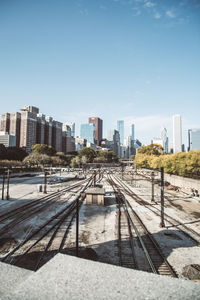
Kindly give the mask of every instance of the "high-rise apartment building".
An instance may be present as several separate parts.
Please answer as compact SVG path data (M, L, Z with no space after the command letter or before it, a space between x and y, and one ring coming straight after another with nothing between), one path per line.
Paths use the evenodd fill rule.
M80 133L80 137L87 140L87 142L92 143L94 143L95 129L95 125L92 123L88 123L90 124L81 124Z
M53 120L52 125L52 145L54 149L58 152L62 152L62 123L57 121Z
M182 152L182 125L181 116L179 115L174 115L173 118L173 151L174 153L181 152Z
M198 129L189 129L188 132L188 151L193 150L200 150L200 128Z
M37 116L37 126L36 139L36 143L39 144L45 144L45 126L46 122L45 119L45 115L43 114L38 113Z
M31 152L31 148L35 143L36 145L37 138L36 140L37 132L37 114L39 111L40 110L31 106L25 106L21 111L21 120L20 139L20 147L24 147L28 153ZM30 107L30 112L29 110Z
M9 133L10 123L10 113L2 113L1 116L1 122L0 131Z
M101 118L95 117L90 117L89 120L90 125L91 123L94 124L94 138L95 144L100 145L101 141L102 141L103 125L103 120L99 119Z
M117 131L119 132L120 136L120 144L123 145L124 143L124 121L122 120L118 120L117 123Z
M168 129L164 128L163 129L161 132L161 137L163 145L162 143L162 145L165 153L168 153L169 149L168 151L168 147L169 141L167 135L167 130Z
M48 116L46 117L45 118L45 131L44 140L44 144L51 146L52 146L52 132L53 122L53 118Z
M16 147L19 147L20 145L20 136L21 120L21 114L18 112L13 112L15 113L10 113L10 117L9 134L15 136L16 136Z

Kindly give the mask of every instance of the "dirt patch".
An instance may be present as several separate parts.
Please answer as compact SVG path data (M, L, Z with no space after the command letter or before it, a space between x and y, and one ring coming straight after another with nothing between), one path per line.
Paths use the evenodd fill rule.
M192 212L192 214L195 218L199 219L200 217L200 212Z
M182 275L187 278L191 280L198 280L199 282L200 278L200 265L196 264L191 264L193 265L188 265L183 268L183 270Z
M0 252L2 253L7 252L11 249L9 248L16 246L17 243L15 239L13 238L3 238L1 239L0 240Z

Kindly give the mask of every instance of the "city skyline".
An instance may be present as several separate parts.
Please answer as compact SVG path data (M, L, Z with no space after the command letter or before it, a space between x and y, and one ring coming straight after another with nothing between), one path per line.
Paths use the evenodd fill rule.
M20 0L16 2L0 1L0 34L2 43L0 61L0 88L1 112L16 111L27 103L37 107L64 123L69 122L75 122L78 136L80 124L87 123L88 116L97 116L104 120L104 137L109 128L116 128L116 120L124 120L125 128L125 136L129 135L130 125L135 123L135 136L145 144L149 144L153 136L159 136L162 127L166 127L168 132L170 141L172 141L172 116L179 113L182 117L183 131L183 143L187 145L187 129L199 127L199 120L198 111L200 94L199 90L200 72L199 64L200 60L199 18L200 8L199 2L194 0L160 1L133 0L105 1L77 0L70 2L50 0L38 1L28 1Z

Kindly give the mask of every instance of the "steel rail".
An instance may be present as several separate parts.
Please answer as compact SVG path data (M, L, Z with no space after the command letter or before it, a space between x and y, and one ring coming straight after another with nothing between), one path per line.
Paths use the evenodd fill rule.
M200 237L200 234L194 230L187 226L183 223L178 220L177 220L169 215L165 212L164 214L165 218L166 221L170 224L176 227L186 236L193 240L198 246L200 243L195 237L191 236L188 232L189 232L192 234L198 236L196 237ZM115 178L119 184L123 187L126 193L134 199L137 203L141 204L141 203L148 209L158 216L160 216L160 211L157 207L153 206L149 203L137 195L123 182L119 181L119 179L115 177ZM189 231L187 232L185 231L178 226L182 226L185 230Z

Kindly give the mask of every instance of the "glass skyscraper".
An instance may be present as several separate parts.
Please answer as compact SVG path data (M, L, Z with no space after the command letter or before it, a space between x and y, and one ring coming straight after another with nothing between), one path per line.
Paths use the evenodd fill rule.
M179 115L174 115L173 118L173 151L174 153L181 152L182 152L182 125L181 116Z
M135 139L135 126L133 123L131 126L131 140L134 141Z
M117 131L119 132L120 136L120 144L122 144L123 146L124 142L124 121L122 120L118 120L117 123Z
M188 146L188 150L200 150L200 129L189 129L188 132L188 141L189 145Z
M94 143L94 134L95 130L94 132L95 127L93 123L88 123L90 124L82 124L80 130L80 137L87 140L87 142L92 143Z

